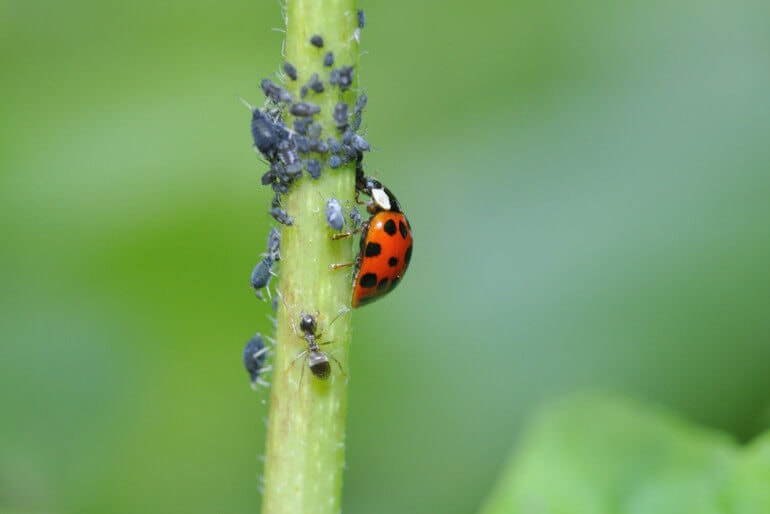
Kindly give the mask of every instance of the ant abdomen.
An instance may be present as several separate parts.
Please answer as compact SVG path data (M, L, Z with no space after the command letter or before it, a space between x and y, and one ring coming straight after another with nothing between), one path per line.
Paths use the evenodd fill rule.
M331 366L328 358L325 352L311 351L308 357L308 364L313 375L318 379L325 380L331 375Z

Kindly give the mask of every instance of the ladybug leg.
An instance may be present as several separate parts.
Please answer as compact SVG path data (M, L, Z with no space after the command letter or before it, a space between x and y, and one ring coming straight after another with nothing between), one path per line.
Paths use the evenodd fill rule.
M342 268L347 267L353 266L360 267L361 263L361 251L356 256L355 260L352 262L345 263L331 264L329 268L332 271Z
M363 227L359 227L355 229L355 230L347 232L332 235L331 238L333 240L337 240L350 237L363 231Z

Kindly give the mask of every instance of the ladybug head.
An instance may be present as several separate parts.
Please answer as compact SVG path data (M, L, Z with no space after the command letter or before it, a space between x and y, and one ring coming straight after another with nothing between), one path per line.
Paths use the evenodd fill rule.
M361 189L373 200L367 206L367 210L371 215L381 211L401 212L400 206L394 195L379 181L371 177L364 177Z

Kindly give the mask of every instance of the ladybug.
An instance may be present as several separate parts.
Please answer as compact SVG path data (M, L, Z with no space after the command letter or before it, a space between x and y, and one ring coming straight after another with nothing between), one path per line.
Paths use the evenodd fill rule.
M410 225L397 200L391 191L374 178L360 176L357 185L357 194L362 192L372 199L365 207L372 217L361 225L360 249L354 263L338 265L332 265L333 269L355 264L354 285L351 304L355 308L365 305L384 296L396 287L406 272L412 255L413 239ZM354 232L332 236L334 239L351 236Z

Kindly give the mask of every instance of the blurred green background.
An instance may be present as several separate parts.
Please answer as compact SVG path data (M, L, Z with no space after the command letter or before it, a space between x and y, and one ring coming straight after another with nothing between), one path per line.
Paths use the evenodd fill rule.
M763 1L692 0L604 2L590 1L361 2L367 14L359 78L370 99L364 122L374 149L367 166L394 190L409 215L417 243L408 278L390 297L355 313L344 508L345 512L470 513L482 502L534 407L566 393L597 387L646 398L746 441L770 423L770 28L770 4ZM273 220L266 213L271 193L258 182L265 167L250 148L249 115L236 96L260 103L259 81L281 65L280 2L8 2L1 5L0 242L0 513L258 512L267 393L253 393L239 358L244 343L256 331L268 332L268 305L255 300L247 281Z

